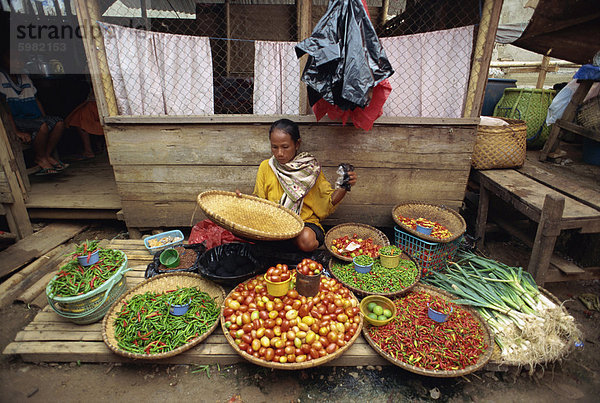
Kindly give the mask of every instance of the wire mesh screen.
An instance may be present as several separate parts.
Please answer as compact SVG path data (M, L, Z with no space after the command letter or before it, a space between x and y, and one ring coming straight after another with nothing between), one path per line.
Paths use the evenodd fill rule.
M108 63L100 66L102 74L110 73L119 114L146 115L279 114L297 115L301 109L301 68L293 47L298 41L298 8L294 0L211 0L204 2L189 0L95 0L96 14L99 20ZM461 117L469 75L474 40L480 17L480 0L407 0L391 1L388 11L397 13L384 19L381 0L368 0L368 12L395 72L390 79L393 90L383 108L383 116ZM311 24L312 28L327 10L327 0L313 0Z

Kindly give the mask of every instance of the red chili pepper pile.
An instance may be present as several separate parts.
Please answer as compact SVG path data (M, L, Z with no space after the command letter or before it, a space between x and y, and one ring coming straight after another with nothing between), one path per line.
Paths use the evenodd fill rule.
M416 225L418 224L424 227L431 227L432 229L430 236L440 239L444 239L448 238L452 236L452 234L446 227L439 223L420 217L416 219L405 217L400 215L396 215L396 218L403 224L411 229L416 230Z
M427 316L427 303L433 301L434 297L425 292L418 291L394 300L398 314L396 318L386 325L378 327L369 327L367 331L372 340L384 351L391 356L407 364L425 369L442 371L449 370L460 370L475 364L488 347L484 338L484 331L481 325L472 314L458 305L449 303L453 306L453 312L447 321L443 323L436 323Z

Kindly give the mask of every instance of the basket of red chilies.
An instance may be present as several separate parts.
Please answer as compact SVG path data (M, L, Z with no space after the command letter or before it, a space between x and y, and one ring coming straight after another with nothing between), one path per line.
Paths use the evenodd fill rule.
M84 245L77 245L76 250L60 268L57 274L51 279L46 288L46 294L50 307L58 314L78 324L89 324L102 319L114 301L126 290L125 274L128 270L126 254L122 251L114 249L106 249L98 246L96 241L86 241ZM96 248L100 257L97 262L88 266L80 264L77 258L78 250Z

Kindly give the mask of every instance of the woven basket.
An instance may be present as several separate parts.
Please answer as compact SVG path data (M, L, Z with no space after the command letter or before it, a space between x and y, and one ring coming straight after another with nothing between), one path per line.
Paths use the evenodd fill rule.
M332 250L331 248L333 240L345 236L351 237L355 234L361 238L372 238L374 243L378 245L385 246L391 245L390 244L389 240L385 234L376 228L365 224L357 223L344 223L331 228L325 235L325 246L332 255L337 258L344 261L351 262L353 258L344 256Z
M577 120L578 124L584 127L584 128L598 132L600 132L600 96L588 100L581 105L577 114Z
M360 321L358 325L356 333L353 336L345 345L332 354L328 354L322 357L300 363L281 363L269 362L255 357L240 349L226 327L225 326L225 318L223 314L224 306L221 307L221 326L227 340L231 346L240 356L257 365L269 368L290 370L294 370L310 368L318 366L333 360L341 356L344 352L348 350L358 337L363 326L364 318L360 314ZM358 301L354 295L350 292L350 296L356 301L357 306L359 305ZM230 292L235 292L235 289ZM250 278L247 282L252 280Z
M540 361L532 363L526 362L510 361L506 360L501 357L501 352L498 346L494 342L494 350L491 358L488 364L491 365L497 365L498 367L505 366L512 366L523 367L528 370L530 364L537 365L543 365L549 363L548 361ZM538 286L539 292L545 296L560 307L565 314L568 314L568 312L559 299L547 290ZM568 340L556 359L559 360L569 354L574 347L576 340Z
M230 192L213 190L204 192L198 195L197 202L199 206L209 218L222 227L241 237L257 240L282 240L294 238L302 231L304 224L299 215L280 205L265 199L247 195L237 196L235 192Z
M83 325L93 323L102 319L116 299L120 297L127 289L125 273L131 270L128 266L128 262L126 254L120 251L125 260L117 271L99 287L92 290L84 294L76 296L64 297L54 296L51 291L51 286L53 281L59 277L55 275L46 287L46 294L49 305L57 314L67 319L76 324ZM69 257L61 265L65 264L73 258Z
M491 357L493 352L494 341L493 336L487 324L475 310L471 307L463 306L462 308L471 313L484 329L484 340L488 347L485 353L480 356L476 364L470 366L460 370L449 370L437 371L422 368L408 364L393 357L381 349L377 343L371 338L367 331L370 326L368 323L363 329L363 335L369 344L384 358L394 364L408 371L422 375L433 377L447 378L463 376L474 372L484 367ZM422 284L418 284L412 291L426 292L431 295L438 296L448 300L455 299L455 296L437 288Z
M524 164L526 156L527 125L524 121L504 118L509 125L503 126L493 126L479 125L477 130L476 141L471 159L471 163L474 168L479 170L486 169L508 168L519 167Z
M463 235L466 230L466 223L463 217L455 211L444 206L436 205L414 201L410 201L396 205L392 211L392 216L395 222L399 225L401 229L417 237L430 242L445 243L451 242ZM446 239L441 239L421 233L410 227L402 223L397 217L397 215L414 219L423 218L439 223L448 229L452 235Z
M136 295L148 292L160 293L169 290L186 287L195 287L199 290L204 292L214 299L217 305L222 305L225 298L225 293L222 287L211 282L194 273L179 272L177 273L169 273L156 276L139 284L128 292L114 303L105 317L103 321L102 332L103 339L106 345L115 353L125 357L134 359L155 360L174 356L183 352L198 344L208 337L218 325L218 320L203 334L191 340L187 343L173 350L167 352L154 354L145 354L133 353L123 350L118 347L118 342L115 337L114 321L120 310L123 302L127 301Z
M352 286L340 280L334 273L332 269L332 265L336 263L342 263L339 261L336 262L335 258L330 259L329 266L329 272L332 278L334 278L339 282L352 291L352 292L360 297L371 295L378 295L387 297L391 298L402 295L408 292L412 289L417 285L421 278L421 269L417 261L409 255L402 253L401 258L405 260L409 259L415 263L417 270L417 275L415 279L414 283L400 290L388 293L379 293L366 291ZM391 270L397 270L395 269L388 269Z

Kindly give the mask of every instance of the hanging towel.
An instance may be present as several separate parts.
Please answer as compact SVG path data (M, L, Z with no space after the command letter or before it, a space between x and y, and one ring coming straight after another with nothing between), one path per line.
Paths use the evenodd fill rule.
M281 114L298 115L299 109L300 67L294 51L295 42L285 42L255 41L253 110L254 114Z
M452 29L395 37L379 38L396 73L389 78L392 87L398 89L391 93L383 109L383 116L442 117L461 118L469 78L474 26L467 26Z
M101 23L110 75L113 83L119 114L124 115L201 115L214 113L212 69L212 58L208 38L160 33L124 27L112 24Z

